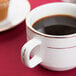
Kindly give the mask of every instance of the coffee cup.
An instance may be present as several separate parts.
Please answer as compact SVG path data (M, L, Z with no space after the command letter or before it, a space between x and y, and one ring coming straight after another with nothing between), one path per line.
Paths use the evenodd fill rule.
M36 67L39 64L44 67L50 70L59 71L64 71L72 69L76 67L76 32L71 34L63 35L50 35L42 33L33 28L32 25L36 22L42 18L49 17L47 16L60 15L68 15L74 17L76 17L76 5L71 3L57 2L55 3L50 3L39 6L35 8L30 12L26 18L26 25L27 39L27 43L24 44L21 50L21 57L23 64L25 64L27 67L32 68Z

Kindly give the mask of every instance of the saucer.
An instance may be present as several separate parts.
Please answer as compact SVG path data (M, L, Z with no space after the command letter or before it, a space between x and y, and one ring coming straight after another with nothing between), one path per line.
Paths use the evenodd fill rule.
M28 1L29 0L10 0L10 3L8 11L8 15L6 20L2 22L0 22L0 32L2 32L12 28L16 26L22 22L25 18L28 13L29 13L30 9L30 5Z

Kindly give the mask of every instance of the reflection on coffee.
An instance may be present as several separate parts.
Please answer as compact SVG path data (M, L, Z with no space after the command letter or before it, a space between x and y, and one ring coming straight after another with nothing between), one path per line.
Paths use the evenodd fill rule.
M72 34L76 33L76 18L68 15L52 15L54 16L49 16L41 19L35 22L32 27L36 30L42 33L50 35L65 35Z

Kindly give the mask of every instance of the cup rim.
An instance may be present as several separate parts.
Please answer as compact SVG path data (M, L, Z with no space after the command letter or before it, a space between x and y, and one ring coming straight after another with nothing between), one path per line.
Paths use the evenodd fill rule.
M39 35L50 38L69 38L76 37L76 33L65 35L50 35L39 32L36 30L31 26L28 25L30 25L27 19L29 15L26 17L26 24L29 30L30 30L38 35ZM63 4L69 5L75 7L76 7L76 5L72 3L59 2L55 2L53 3L49 3L41 5L35 8L31 11L30 12L29 14L35 10L44 6L48 5L48 4L52 5L55 4L53 5L62 4L65 5Z

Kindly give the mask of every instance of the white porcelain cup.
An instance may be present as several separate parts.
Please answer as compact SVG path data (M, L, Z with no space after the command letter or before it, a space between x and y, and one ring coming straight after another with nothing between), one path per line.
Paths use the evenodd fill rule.
M46 68L50 70L61 71L63 71L71 69L76 67L76 32L75 34L65 35L59 36L53 35L49 35L41 33L34 29L32 26L36 21L42 18L47 16L58 15L63 14L72 16L76 17L76 6L75 4L60 2L56 3L50 3L37 7L30 12L26 18L26 22L27 26L26 25L27 34L27 38L28 42L24 44L24 46L22 48L21 53L21 57L22 61L27 67L32 68L33 68L39 64ZM31 60L30 57L30 56L32 56Z
M76 0L61 0L65 2L76 3Z

